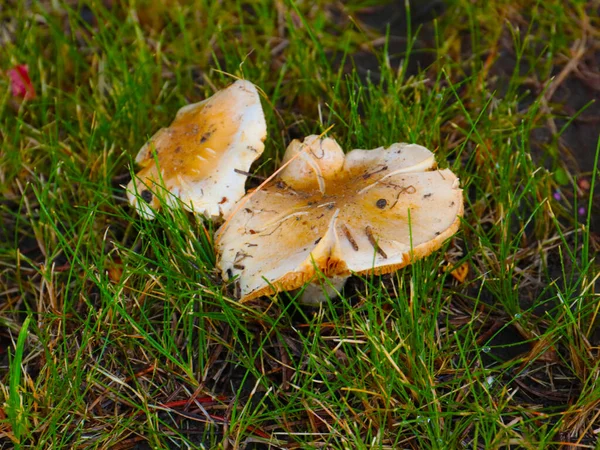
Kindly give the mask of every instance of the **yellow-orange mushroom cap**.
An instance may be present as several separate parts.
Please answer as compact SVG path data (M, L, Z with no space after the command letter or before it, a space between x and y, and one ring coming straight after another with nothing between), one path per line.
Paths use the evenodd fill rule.
M247 177L242 173L248 171L251 165L263 152L266 135L266 123L256 87L248 81L240 80L203 101L185 106L179 110L172 124L167 128L160 129L140 150L136 158L141 169L127 187L128 200L144 218L152 218L160 203L155 194L163 194L168 204L173 207L180 200L186 209L208 217L216 217L228 214L237 201L245 194L245 182Z
M248 194L244 207L231 219L226 228L217 232L217 265L226 280L235 277L239 296L242 301L284 290L295 289L314 279L317 271L333 279L348 277L353 273L389 273L407 265L439 248L445 240L457 231L463 211L463 200L458 178L449 170L437 170L433 153L422 146L402 143L370 150L354 150L345 155L335 141L311 136L302 143L295 141L287 148L284 162L305 146L304 155L294 161L261 190Z

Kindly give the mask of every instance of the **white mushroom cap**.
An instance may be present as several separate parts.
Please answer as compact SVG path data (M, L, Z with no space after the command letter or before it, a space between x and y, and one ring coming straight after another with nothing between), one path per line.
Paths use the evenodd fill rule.
M176 196L187 209L201 215L216 217L228 214L236 202L245 194L246 175L235 171L247 172L252 164L263 152L266 135L266 123L256 87L248 81L240 80L204 101L186 106L180 109L170 127L160 129L139 151L136 161L142 168L126 188L129 200L143 218L153 218L160 204L154 193L163 194L171 207L177 204Z
M322 139L315 135L305 137L304 143L294 139L287 148L282 161L282 165L286 163L300 153L296 160L279 173L279 178L289 186L294 189L303 189L309 187L316 182L319 186L321 192L324 192L325 183L325 179L332 179L341 171L344 165L345 157L344 152L335 140L330 138L326 138Z
M462 191L457 178L450 170L436 170L434 155L424 147L413 144L395 144L371 150L354 150L346 155L341 168L337 155L323 155L316 165L298 157L280 175L262 189L248 195L244 206L217 234L218 266L226 279L236 276L241 301L284 290L295 289L314 279L318 271L331 278L347 277L353 273L388 273L407 265L439 248L458 228L463 211ZM309 160L323 148L338 154L337 147L311 136L304 140ZM300 144L296 141L287 148L297 154ZM284 161L291 159L286 150Z

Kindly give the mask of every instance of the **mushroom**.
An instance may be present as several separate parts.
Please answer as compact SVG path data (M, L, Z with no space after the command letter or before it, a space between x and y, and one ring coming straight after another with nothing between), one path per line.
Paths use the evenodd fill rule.
M309 136L301 143L296 140L289 145L283 159L284 163L297 155L275 178L261 189L250 193L241 200L237 212L217 232L218 266L226 280L236 277L236 290L241 301L302 287L305 283L318 280L320 272L328 279L329 294L340 288L351 274L382 274L392 272L430 254L457 231L463 211L462 191L457 177L449 170L437 170L434 155L427 148L414 144L396 143L387 148L382 147L372 150L354 150L345 155L334 139ZM315 297L302 299L312 303L324 300Z
M233 206L245 193L246 174L252 163L263 153L266 134L266 124L256 87L248 81L238 80L226 89L219 91L204 101L186 106L180 109L170 127L160 129L140 150L135 160L142 168L126 188L129 200L142 217L151 219L161 204L155 194L163 194L169 207L176 205L179 199L187 210L213 218L229 214Z

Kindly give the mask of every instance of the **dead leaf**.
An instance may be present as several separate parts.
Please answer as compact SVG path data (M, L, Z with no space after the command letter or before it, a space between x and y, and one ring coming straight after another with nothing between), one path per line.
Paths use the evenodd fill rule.
M469 266L467 261L450 272L453 277L458 281L463 284L468 275L469 271ZM449 265L448 264L447 269L448 271L452 266L453 265Z
M13 97L22 98L26 100L34 99L36 96L34 87L29 76L27 65L17 65L10 69L7 73L10 80L11 88Z

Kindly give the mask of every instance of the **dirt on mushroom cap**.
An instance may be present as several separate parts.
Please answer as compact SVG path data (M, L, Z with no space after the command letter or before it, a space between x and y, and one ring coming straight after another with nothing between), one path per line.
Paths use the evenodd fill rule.
M236 171L246 172L254 160L263 153L266 134L266 124L259 97L254 84L244 80L240 80L204 101L181 108L172 124L167 128L160 129L139 152L135 160L142 167L127 188L129 200L145 218L152 218L160 203L154 194L163 190L169 205L177 203L175 197L179 198L187 208L201 214L214 217L229 213L232 207L244 194L246 176Z
M219 253L218 265L226 278L238 275L238 288L242 301L277 291L297 288L313 278L317 269L329 277L367 272L384 273L396 270L440 247L445 239L457 230L463 210L462 194L456 177L450 170L435 170L435 161L431 152L423 147L412 144L395 144L386 149L355 150L347 154L342 169L324 177L324 191L315 174L307 174L302 189L295 189L283 182L285 172L259 191L255 192L219 237L216 247ZM311 147L319 143L315 140L306 138ZM290 166L288 172L300 173Z

